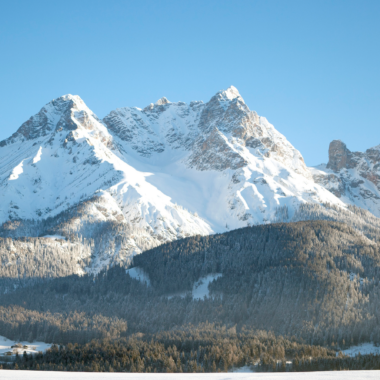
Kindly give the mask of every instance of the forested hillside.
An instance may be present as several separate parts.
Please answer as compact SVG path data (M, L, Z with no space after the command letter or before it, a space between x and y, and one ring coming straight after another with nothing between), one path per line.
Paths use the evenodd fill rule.
M96 276L72 276L47 280L0 296L2 306L0 333L14 339L37 339L53 343L85 342L98 337L118 337L139 332L152 333L182 326L188 323L219 322L239 330L244 326L257 329L271 330L278 334L304 339L308 343L343 347L347 345L372 340L380 343L378 312L380 305L380 257L378 245L353 229L341 223L316 221L249 227L213 236L193 237L163 245L135 257L134 263L149 276L151 286L130 277L122 267L115 267ZM195 281L210 273L222 273L221 277L209 285L211 296L202 300L196 300L188 293ZM66 322L79 312L78 322L70 325Z
M311 365L310 357L319 358L326 368L334 368L335 351L320 347L301 344L293 340L288 340L263 331L244 330L237 333L235 328L228 329L214 324L204 324L197 327L187 326L182 329L150 335L137 334L127 339L93 341L85 345L69 344L65 347L54 346L45 354L40 354L34 357L25 355L17 360L15 364L10 364L9 368L26 369L84 371L114 371L137 372L207 372L226 371L236 367L247 365L256 366L256 370L267 371L284 371L286 367L286 360L296 358L293 370L305 370L307 365ZM376 365L380 361L377 356Z

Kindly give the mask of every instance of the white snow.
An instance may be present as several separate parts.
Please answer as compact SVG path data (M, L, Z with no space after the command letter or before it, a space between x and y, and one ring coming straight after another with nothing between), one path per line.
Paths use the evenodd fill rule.
M278 206L288 206L290 218L301 203L329 203L344 207L344 203L314 181L299 152L264 118L249 110L235 87L216 93L211 102L171 103L162 98L159 104L152 104L143 110L136 108L121 108L113 111L101 122L78 96L66 95L49 103L27 123L35 138L28 140L19 132L0 150L0 225L8 220L29 219L39 220L54 216L91 198L92 204L76 221L79 231L81 225L101 223L108 221L129 224L147 233L143 239L138 235L131 236L126 255L137 254L147 247L195 235L204 235L274 221ZM242 136L265 139L267 145L256 148L248 146ZM105 258L93 257L92 270L100 270L110 262L110 254ZM202 111L209 106L211 118L206 125L201 125ZM225 162L226 169L217 169L220 162ZM64 126L70 121L70 129ZM88 240L92 236L81 235Z
M46 238L48 238L54 240L66 240L66 237L59 235L46 235L41 237Z
M143 283L145 283L149 286L151 285L150 282L149 276L144 272L142 268L136 267L132 267L134 268L128 269L127 268L126 273L130 275L130 277L135 279Z
M232 100L238 97L240 97L242 99L239 92L236 87L232 86L230 86L227 90L219 92L223 95L229 100Z
M213 281L222 276L222 273L216 273L212 274L209 274L205 276L200 278L199 280L194 283L193 288L191 294L194 300L202 299L205 297L210 297L210 292L208 288L209 284ZM150 280L148 274L146 274L142 268L136 267L131 268L126 270L126 271L132 278L136 279L141 282L145 283L149 286L151 285ZM179 296L183 298L190 292L180 292L168 295L167 298L170 299L175 296Z
M192 296L194 300L202 299L205 297L210 297L208 286L214 280L222 276L222 274L218 273L214 274L210 274L204 277L203 277L196 282L194 283L192 291Z
M242 366L244 367L236 368L235 368L231 371L229 372L236 373L254 373L254 372L250 366Z
M361 355L374 354L380 355L380 346L376 346L372 343L365 343L355 346L351 346L350 348L343 350L342 351L343 354L351 356L356 356L360 353Z
M375 165L377 161L372 162L368 159L362 157L359 162L357 167L350 169L343 168L337 173L330 169L328 169L326 164L322 164L314 167L309 168L316 182L320 184L330 191L336 191L341 193L340 199L346 204L350 204L368 210L377 217L380 217L380 191L376 184L369 179L377 176Z
M21 163L15 166L10 175L9 180L15 180L19 178L19 177L23 172L23 162L22 160Z
M49 380L53 378L55 380L112 380L120 380L124 379L131 380L222 380L248 380L257 379L270 380L274 379L283 380L378 380L380 377L380 371L339 371L317 372L296 372L274 373L193 373L186 374L166 373L159 374L145 373L98 373L76 372L64 372L1 370L0 375L2 380Z
M178 296L182 298L186 297L188 294L192 296L193 300L201 300L205 298L203 297L209 298L210 296L210 292L208 287L211 282L216 279L222 276L222 274L220 273L215 273L213 274L209 274L203 277L199 278L193 285L193 287L191 292L180 292L174 293L167 295L167 298L170 299L176 296Z
M36 155L33 159L33 164L35 164L41 160L42 148L43 147L40 147Z
M41 342L37 342L15 341L6 338L0 335L0 362L3 355L4 356L13 356L17 354L22 355L25 351L29 354L33 353L37 353L40 351L45 351L52 346L48 344ZM11 346L15 345L19 342L22 346L22 348L12 348ZM11 353L11 355L4 355L7 353Z

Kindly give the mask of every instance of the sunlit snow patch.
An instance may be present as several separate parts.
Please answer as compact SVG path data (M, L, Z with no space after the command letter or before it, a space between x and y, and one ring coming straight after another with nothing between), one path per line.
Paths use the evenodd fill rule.
M150 280L148 276L142 269L138 267L133 267L135 268L128 269L127 268L126 273L130 275L130 277L138 280L141 282L146 283L149 287L150 285Z
M380 354L380 346L376 346L372 343L365 343L355 346L353 346L345 350L342 350L342 353L351 357L356 356L360 353L361 355L376 354Z
M41 351L45 351L51 347L51 344L40 342L32 342L34 343L26 342L17 342L6 338L0 335L0 362L4 358L11 358L17 354L22 355L25 351L29 354L35 354Z
M66 240L66 237L59 235L45 235L47 236L42 236L43 238L47 238L55 240Z
M20 164L15 167L14 168L9 178L9 180L15 180L19 178L20 174L24 173L23 172L23 159Z
M194 283L193 288L191 292L180 292L171 294L167 296L168 300L176 296L178 296L182 298L186 297L188 294L192 296L193 300L199 300L204 298L205 297L209 298L210 296L209 288L208 287L211 282L216 279L222 276L222 274L220 273L213 273L215 274L210 274L200 278L199 280Z
M36 155L33 159L33 164L35 164L41 160L42 148L43 147L40 147Z

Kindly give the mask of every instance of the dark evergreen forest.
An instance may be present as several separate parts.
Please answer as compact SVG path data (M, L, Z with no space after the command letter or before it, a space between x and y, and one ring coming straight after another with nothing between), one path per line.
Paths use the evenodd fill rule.
M336 351L324 347L299 343L294 338L289 339L262 331L255 331L243 328L239 333L235 327L228 329L219 325L205 323L195 327L190 325L177 330L146 335L139 333L126 338L114 340L94 340L85 344L55 345L45 353L18 356L14 362L2 365L5 369L62 371L119 372L205 372L228 371L247 365L253 370L259 372L334 370L380 369L380 355L369 355L352 358L340 354L336 356Z
M38 340L59 345L45 355L19 358L16 364L20 368L58 369L63 367L74 370L199 371L226 370L236 366L256 363L259 370L284 370L285 358L293 361L293 370L379 368L379 358L375 356L366 359L335 357L335 352L354 344L371 341L380 344L380 256L378 243L343 223L323 221L302 222L249 227L221 234L202 237L197 236L165 244L135 256L132 265L141 269L149 276L150 285L131 278L124 267L116 266L95 275L71 276L41 279L31 284L20 283L17 289L0 294L0 334L15 340ZM210 284L210 297L195 301L191 295L192 285L202 277L213 273L221 273L220 277ZM273 344L265 343L266 350L253 348L252 342L259 342L262 335L281 343L281 354L271 348ZM233 355L227 354L223 341L233 346ZM206 343L193 346L199 333ZM184 335L178 340L173 339L182 331ZM219 347L219 356L212 350Z

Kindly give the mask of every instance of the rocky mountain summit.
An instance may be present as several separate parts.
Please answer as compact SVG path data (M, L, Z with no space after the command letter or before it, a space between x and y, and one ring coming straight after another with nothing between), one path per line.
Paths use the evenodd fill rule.
M364 152L351 152L341 140L335 140L330 143L329 150L329 160L327 165L321 165L311 169L315 182L322 185L345 203L355 205L368 210L376 216L380 218L380 145L369 149Z
M327 204L347 211L345 200L314 175L315 182L300 153L265 118L250 110L235 87L217 93L206 103L200 101L172 103L164 97L142 109L126 107L113 110L102 121L88 108L80 97L69 95L53 100L27 121L9 138L0 143L0 236L14 238L54 235L86 247L87 270L97 271L105 266L117 263L126 264L132 256L150 247L192 235L205 235L251 225L291 220L300 216L298 209L305 204L325 210L329 216L338 212L325 209ZM344 156L344 150L336 146L336 163L333 159L330 164L340 167L339 155ZM88 246L93 253L88 260ZM351 162L351 158L342 158L343 162Z

